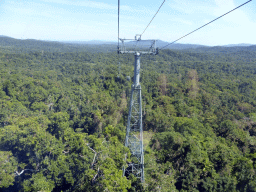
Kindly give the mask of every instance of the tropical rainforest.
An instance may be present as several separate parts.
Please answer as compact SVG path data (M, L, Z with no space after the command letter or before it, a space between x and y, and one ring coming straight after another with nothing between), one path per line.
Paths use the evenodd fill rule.
M54 42L44 42L33 40L18 40L0 37L0 191L91 191L95 192L110 191L160 191L167 192L204 191L215 192L236 191L251 192L256 191L256 46L244 47L205 47L181 50L163 49L155 56L148 55L141 58L141 74L145 165L145 182L142 183L133 176L123 177L122 167L128 164L130 151L124 145L130 93L132 84L134 56L130 54L117 56L115 45L77 45ZM128 156L126 162L124 156L125 152Z

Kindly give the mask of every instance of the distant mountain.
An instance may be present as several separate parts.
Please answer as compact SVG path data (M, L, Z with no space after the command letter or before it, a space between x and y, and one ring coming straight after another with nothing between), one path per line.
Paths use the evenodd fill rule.
M182 44L176 43L178 44L173 44L166 47L166 49L178 49L176 50L190 49L205 48L209 46L194 44Z
M60 41L61 43L76 44L81 44L96 45L111 44L117 44L117 42L105 41L96 40L92 40L90 41Z
M116 45L117 43L118 42L108 41L92 40L90 41L59 41L62 43L76 44L85 45ZM215 46L209 46L197 44L188 44L174 43L174 44L167 46L166 49L175 49L179 50L188 49L194 49L206 47L217 47ZM125 45L128 46L135 46L137 43L137 46L140 46L146 48L146 47L150 47L152 41L146 40L143 40L139 41L129 41L125 42ZM246 47L255 45L253 44L248 44L242 43L240 44L232 44L220 46L216 46L219 47ZM169 42L163 41L161 40L157 40L156 43L157 47L161 48L169 44Z
M0 49L5 51L14 52L49 51L47 52L79 52L83 51L88 52L109 52L116 51L117 42L105 41L91 40L93 41L64 41L60 42L56 41L45 41L32 39L28 39L22 40L0 35ZM208 53L206 52L215 53L233 52L246 51L256 51L256 45L248 44L235 44L220 46L214 46L214 47L195 44L184 44L176 43L168 46L164 49L170 49L181 50L187 52ZM133 48L137 43L138 48L147 49L152 45L152 41L140 40L142 41L129 41L124 44L129 48ZM156 41L156 46L160 49L170 43L165 41L159 40Z
M44 41L32 39L24 39L26 40L17 39L5 36L0 36L0 48L10 52L25 52L38 51L42 51L59 52L64 50L70 49L70 44L69 46L65 44L59 42L53 41Z
M29 44L38 45L50 45L57 44L61 45L61 43L56 41L46 41L31 39L27 39L21 40L23 39L17 39L6 36L2 36L1 34L0 39L0 45L2 46L6 46L23 45L31 45Z
M179 50L188 49L192 49L206 47L208 46L193 44L184 44L174 43L176 44L172 44L166 47L165 49L174 49ZM139 47L145 48L149 48L151 46L152 42L153 41L147 40L142 40L140 41L131 41L124 44L127 46L133 46L137 45ZM156 47L160 48L160 49L171 43L165 41L159 40L157 40L156 43Z
M221 46L224 47L243 47L254 46L254 44L248 44L243 43L239 44L232 44Z
M26 40L17 39L5 36L0 36L0 50L4 51L5 52L36 52L34 51L41 52L43 51L48 52L111 52L116 51L116 45L112 44L102 44L98 42L82 43L73 43L69 42L69 43L53 41L47 41L31 39L24 39Z
M76 44L85 45L117 45L117 42L106 41L92 40L90 41L63 41L62 43ZM206 47L208 46L193 44L182 44L176 43L178 44L173 44L167 47L167 49L176 49L180 50L185 49L189 49L193 48L193 49L201 47ZM128 47L132 47L136 45L136 43L138 47L147 48L151 46L151 42L153 41L147 40L143 40L139 41L129 41L125 42L125 45ZM160 48L165 46L169 44L170 43L165 41L159 40L156 41L156 46Z
M201 47L194 49L189 49L185 50L185 51L197 53L208 53L225 54L231 54L241 52L255 52L256 54L256 45L253 45L249 46L235 46L229 47L223 46L205 47Z

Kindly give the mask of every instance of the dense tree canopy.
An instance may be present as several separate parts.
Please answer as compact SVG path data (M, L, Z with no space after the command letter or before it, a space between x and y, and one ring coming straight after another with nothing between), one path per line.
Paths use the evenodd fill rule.
M143 118L145 161L145 183L141 183L131 175L127 178L122 176L122 168L129 160L129 151L124 145L130 91L133 75L133 55L120 55L118 67L118 58L115 52L101 52L102 48L89 50L88 46L75 46L48 42L44 44L31 41L23 51L22 44L17 44L14 50L2 45L0 53L0 188L4 191L197 191L256 191L256 70L256 50L254 46L247 48L202 48L178 51L164 50L157 56L143 56L141 61L142 65L141 80L143 100ZM128 154L126 163L124 154Z

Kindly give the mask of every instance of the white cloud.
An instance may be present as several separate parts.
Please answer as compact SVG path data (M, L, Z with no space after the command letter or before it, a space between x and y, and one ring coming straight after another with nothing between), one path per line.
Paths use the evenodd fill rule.
M66 5L78 6L95 8L102 9L117 9L117 6L115 5L113 5L101 2L90 1L86 0L88 1L76 1L60 0L40 0L43 2L51 3L55 3L59 4Z
M215 4L216 4L218 8L217 7L217 12L219 12L218 14L222 13L220 12L224 13L226 11L230 10L231 8L235 8L235 5L233 0L215 0Z
M180 18L172 18L167 20L171 21L185 24L186 25L193 25L193 22Z
M98 2L89 0L82 1L76 0L77 1L63 0L40 0L43 2L60 4L65 5L75 6L93 8L98 9L111 10L116 11L117 14L118 5L116 4L111 4L102 2ZM121 5L120 8L120 12L121 14L125 12L135 12L145 14L145 13L150 14L156 13L154 11L150 10L145 7L135 8L133 8L127 5Z
M22 0L9 0L1 4L1 15L0 19L1 33L19 38L54 39L87 39L116 40L117 32L117 2L113 1L93 0L94 1L84 0L39 0L32 2L32 0L20 1ZM172 41L180 37L238 6L237 0L171 0L166 2L159 13L143 36L143 39L150 39L155 38ZM224 44L239 43L238 40L242 43L250 43L249 37L255 37L256 25L253 20L252 13L246 12L249 8L248 4L222 18L201 30L181 40L177 43L188 42L206 44ZM141 33L152 18L158 8L157 1L151 2L145 6L140 1L135 6L129 1L122 2L120 18L120 37L133 38L136 33Z
M226 1L220 0L215 0L216 7L215 7L213 12L215 16L220 16L232 10L238 6L240 5L235 5L234 0L224 0ZM241 21L246 22L247 22L250 20L247 15L243 12L243 7L241 7L231 12L227 15L225 15L222 19L225 21L236 23L240 23Z
M235 10L222 18L221 19L226 25L232 27L235 33L239 30L241 34L244 31L256 30L256 22L251 20L250 17L242 10L246 8L244 7L240 7L240 8ZM220 0L215 0L215 2L217 6L214 11L215 15L218 16L222 15L240 5L235 5L234 0L224 0L226 1ZM249 6L249 4L245 5L243 6Z
M61 8L55 9L52 6L43 4L42 3L28 2L15 2L11 1L7 3L6 3L4 7L4 9L8 12L9 12L8 16L11 17L16 16L20 18L25 17L31 17L29 18L33 19L33 17L38 16L49 18L54 18L58 17L59 14L65 12L65 10Z
M188 0L174 0L168 3L168 4L171 9L178 11L183 14L201 13L209 13L211 9L211 4L207 2L203 1L199 2Z

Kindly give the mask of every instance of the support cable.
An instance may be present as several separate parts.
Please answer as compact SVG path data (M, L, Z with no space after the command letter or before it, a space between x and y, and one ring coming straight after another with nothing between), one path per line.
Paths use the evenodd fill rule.
M142 36L146 30L153 20L158 13L161 8L165 2L165 0L164 0L159 8L156 13L151 20L147 26L144 30L142 34L140 35Z
M237 7L226 13L213 20L202 26L189 33L174 41L166 45L159 49L162 49L174 43L187 36L206 26L211 23L230 13L235 10L239 8L252 1L253 0L250 0L246 2Z
M118 79L120 76L120 57L119 52L120 48L119 47L119 25L120 21L119 23L120 8L120 0L118 0L118 61L119 65L118 69L119 67L118 72Z
M118 50L119 48L119 22L120 8L120 0L118 0Z

